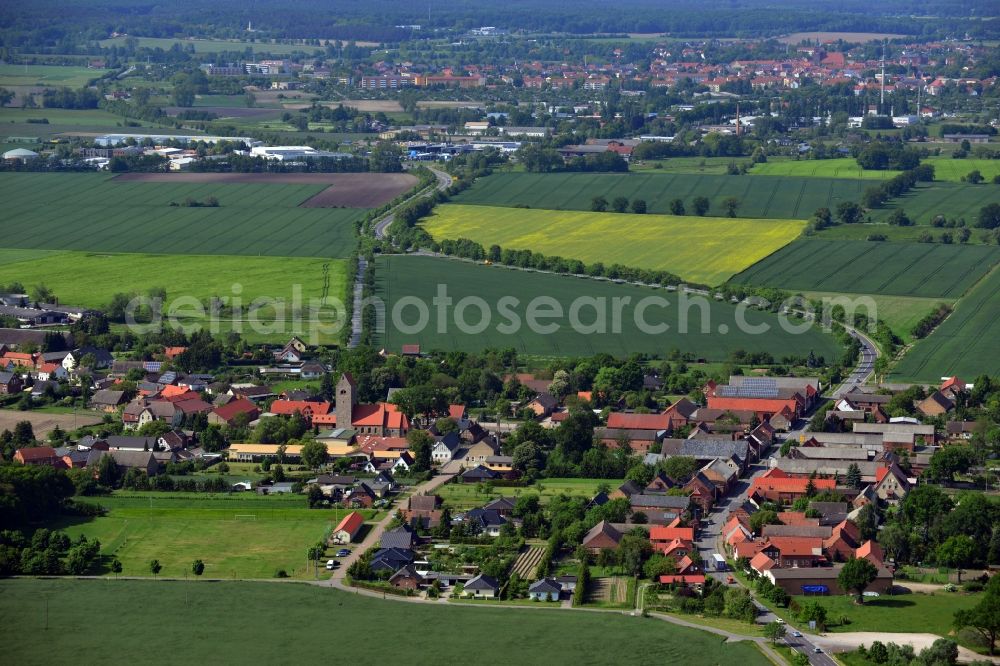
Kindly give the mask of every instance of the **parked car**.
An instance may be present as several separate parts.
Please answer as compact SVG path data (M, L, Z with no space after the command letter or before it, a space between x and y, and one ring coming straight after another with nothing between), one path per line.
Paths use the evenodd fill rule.
M335 560L331 559L327 561L326 565L326 569L329 570L335 569L334 568L336 564Z
M343 548L339 550L336 552L337 557L345 557L349 556L351 551L349 549Z

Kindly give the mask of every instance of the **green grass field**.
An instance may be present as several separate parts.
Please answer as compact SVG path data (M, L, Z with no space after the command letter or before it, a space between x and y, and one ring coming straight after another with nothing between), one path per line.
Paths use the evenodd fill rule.
M202 559L206 565L206 576L224 578L271 578L277 569L285 569L289 576L301 578L314 576L312 569L307 570L305 551L323 538L326 531L345 511L309 510L304 497L265 497L254 495L202 495L191 493L133 493L89 500L109 508L107 516L82 521L74 520L54 525L74 538L81 534L101 540L103 556L119 558L123 565L123 576L151 576L148 567L149 560L159 559L163 567L160 576L183 577L194 559Z
M427 305L428 325L412 332L408 329L419 323L416 307L401 308L399 322L390 316L377 344L396 351L403 344L418 343L426 350L439 349L473 351L488 348L514 348L524 353L546 356L588 356L601 352L624 356L642 352L663 355L675 348L711 361L728 359L734 350L768 351L778 359L789 354L804 356L811 351L830 360L841 354L834 338L813 328L801 334L785 333L774 315L753 311L746 314L748 322L769 325L769 333L757 335L742 332L737 326L736 309L731 305L665 290L623 285L568 276L535 273L431 257L397 256L378 258L376 272L376 292L385 302L389 315L403 297L414 297ZM491 319L485 329L460 331L455 323L455 308L448 309L442 327L438 328L437 309L431 302L443 284L456 304L467 295L485 299ZM554 298L563 315L536 321L535 331L529 328L527 314L530 301L539 296ZM576 331L571 327L573 302L580 298L604 300L583 302L575 317L586 328L598 321L595 309L604 310L605 332ZM479 308L473 306L462 314L466 322L481 326L483 320ZM616 297L631 299L621 304L620 331L616 334L612 309ZM667 299L669 306L648 302L649 308L640 314L637 307L646 296ZM645 333L635 321L638 313L647 324L669 326L668 330L648 329ZM519 303L499 303L504 296L519 299ZM555 323L557 328L552 333L541 327ZM687 333L680 330L683 319L688 319Z
M81 66L28 65L2 64L0 68L0 86L36 86L81 88L86 85L90 80L100 78L109 70L93 69Z
M1000 259L1000 247L854 241L837 241L804 239L787 246L735 277L735 282L776 287L791 290L818 290L822 291L954 299L959 297Z
M19 108L0 108L0 132L9 133L5 125L9 123L24 123L29 119L47 119L50 124L29 124L38 132L48 130L50 125L70 125L115 127L121 125L122 121L121 117L100 109L92 109L78 110L51 108L24 109ZM181 133L180 129L175 132Z
M911 330L918 321L934 309L941 302L951 303L953 299L929 298L867 294L850 294L823 292L806 291L802 294L811 299L835 299L839 297L853 298L859 296L870 298L875 302L877 319L884 322L907 343L912 340Z
M949 219L957 219L964 218L967 226L972 227L977 219L980 209L987 204L1000 201L1000 186L989 183L976 185L936 181L932 183L922 183L909 192L886 203L883 207L871 211L870 216L873 222L885 222L896 208L903 209L910 218L918 225L929 225L935 216L942 215ZM933 231L955 231L952 229L934 229Z
M681 198L690 214L693 199L699 195L710 199L709 215L724 215L723 200L733 196L742 201L737 213L739 217L779 219L808 219L820 206L834 209L839 202L846 200L857 201L870 183L862 180L776 177L754 177L645 171L641 173L620 174L570 173L539 174L531 173L503 173L479 179L474 186L453 198L454 203L502 206L526 205L534 208L590 211L591 199L601 194L609 201L618 196L646 201L650 213L668 214L670 200Z
M115 181L109 174L8 173L0 175L0 198L4 203L5 246L26 249L58 249L107 252L140 252L164 254L206 254L327 257L340 258L351 255L356 245L354 222L364 214L364 209L336 208L297 208L298 204L326 187L322 185L273 184L157 183ZM193 208L169 205L190 198L201 200L213 195L221 202L218 208Z
M871 236L877 234L884 236L887 241L919 242L921 237L925 234L930 234L934 243L940 243L943 234L948 233L952 235L953 243L957 243L958 229L936 228L925 225L902 227L879 223L872 224L836 225L823 230L815 234L813 238L822 240L853 241L865 241ZM988 231L979 229L971 229L971 235L967 245L993 245L993 240Z
M343 298L346 293L346 267L344 261L312 258L211 256L197 255L101 254L81 252L0 249L0 283L19 281L29 289L44 282L64 303L95 308L106 306L114 293L145 293L153 286L166 288L168 300L183 296L192 296L202 301L214 296L234 296L233 285L239 285L240 296L246 304L259 297L292 299L292 285L300 285L303 298L321 297L325 283L329 295Z
M532 607L523 609L401 603L297 583L220 583L133 581L8 580L0 582L0 608L5 616L18 618L0 625L7 660L24 666L80 663L82 654L99 655L102 664L134 664L139 653L147 664L228 663L303 663L334 649L337 661L362 664L398 662L420 666L463 662L469 659L470 646L477 645L475 663L500 665L510 663L596 666L610 663L731 664L765 666L770 663L751 643L724 643L722 638L655 620L610 613L574 612ZM115 631L68 631L83 618L98 618ZM389 627L401 629L400 641L377 637ZM461 628L453 631L413 630L435 626Z
M973 158L955 159L951 157L932 157L924 161L934 166L935 170L935 180L958 182L969 173L974 170L979 170L987 182L991 181L995 176L1000 175L1000 160Z
M974 595L942 592L934 594L919 593L869 598L860 606L855 603L852 596L846 595L815 597L796 596L792 597L801 604L815 601L826 607L830 632L868 631L873 632L926 632L946 636L951 632L954 611L974 606L982 595ZM838 623L843 615L850 619L850 624L843 625Z
M900 171L881 171L863 170L858 164L856 159L848 157L822 160L785 160L778 158L772 159L765 163L755 164L749 173L756 176L805 177L880 180L890 178L897 175Z
M528 249L546 254L576 259L589 263L600 261L608 265L615 263L642 268L666 270L694 283L717 285L784 246L801 233L805 223L795 220L758 220L560 211L461 205L442 205L424 223L428 233L439 239L469 238L489 247L493 242L510 249Z
M621 479L559 478L561 479L545 479L528 487L518 488L494 488L491 492L481 493L477 484L449 483L440 487L436 492L450 507L464 510L482 505L501 496L512 497L533 494L539 495L539 500L543 505L554 497L563 494L573 497L583 497L589 499L596 495L600 486L605 483L613 490L623 483Z
M785 160L774 158L765 163L755 165L750 172L753 175L768 176L813 177L880 180L890 178L901 172L897 171L874 171L861 169L853 157L822 160ZM935 180L943 181L958 182L971 171L978 169L987 181L1000 173L1000 160L980 159L974 158L956 159L949 157L930 157L922 162L935 167Z
M1000 300L996 296L1000 290L1000 270L994 268L991 274L981 281L957 305L951 316L926 338L918 342L914 346L892 370L892 377L901 381L914 381L918 380L935 381L941 377L958 375L975 377L981 374L1000 374Z

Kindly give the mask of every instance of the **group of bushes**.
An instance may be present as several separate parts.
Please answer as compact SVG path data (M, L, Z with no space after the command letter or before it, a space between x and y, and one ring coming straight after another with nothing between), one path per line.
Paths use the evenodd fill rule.
M952 312L953 308L949 305L945 303L941 303L933 311L922 318L914 325L911 332L914 338L920 339L925 337L931 332Z
M861 203L865 208L870 209L878 208L888 200L899 196L909 191L919 182L932 182L934 178L934 166L927 164L922 164L906 170L894 177L885 181L878 185L867 188L863 194Z

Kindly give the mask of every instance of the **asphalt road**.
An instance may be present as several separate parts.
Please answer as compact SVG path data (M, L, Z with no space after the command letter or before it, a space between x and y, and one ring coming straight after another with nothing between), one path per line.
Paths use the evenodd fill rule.
M376 238L380 239L384 239L388 228L394 220L394 212L390 211L385 216L375 223L373 230ZM435 191L445 191L452 183L452 179L450 175L434 167L428 167L434 174L437 179L437 183L435 187ZM427 193L421 193L407 200L407 202L422 196L427 196Z
M744 502L752 480L768 470L767 458L760 464L756 465L748 478L740 480L733 492L721 499L707 516L703 516L696 539L696 546L706 565L706 572L726 585L728 573L711 571L713 553L723 553L722 530L729 512ZM850 335L861 342L861 358L857 366L845 380L825 397L836 400L866 381L872 375L875 358L880 354L872 340L862 333L850 327L846 327ZM837 662L823 652L816 652L817 646L812 637L804 633L797 637L791 634L797 630L789 626L783 642L791 648L808 656L810 664L814 666L837 666ZM758 624L767 624L780 618L755 600L759 612L757 618ZM808 426L808 421L803 419L796 428L787 433L785 439L796 439ZM741 585L737 578L734 585Z

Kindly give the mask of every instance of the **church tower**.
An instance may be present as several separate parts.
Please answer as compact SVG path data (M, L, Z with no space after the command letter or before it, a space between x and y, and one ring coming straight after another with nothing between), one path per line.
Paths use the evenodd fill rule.
M352 424L353 414L353 408L356 403L356 385L354 380L350 373L344 373L338 382L336 388L336 399L335 406L337 423L336 424L338 428L350 428Z

